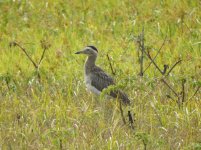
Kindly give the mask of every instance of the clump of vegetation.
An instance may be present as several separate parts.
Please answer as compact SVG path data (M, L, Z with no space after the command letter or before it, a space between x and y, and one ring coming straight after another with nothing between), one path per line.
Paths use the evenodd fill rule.
M65 2L61 0L52 1L11 1L0 1L0 107L0 149L201 149L201 48L201 27L200 1L175 1L171 0L161 1L154 0L146 1L125 0L93 1L82 1L77 0ZM75 57L74 52L90 44L98 46L100 56L97 63L113 76L119 83L118 87L124 89L132 101L131 111L135 113L134 130L123 124L117 101L108 99L103 96L98 97L86 91L83 76L83 67L84 57Z

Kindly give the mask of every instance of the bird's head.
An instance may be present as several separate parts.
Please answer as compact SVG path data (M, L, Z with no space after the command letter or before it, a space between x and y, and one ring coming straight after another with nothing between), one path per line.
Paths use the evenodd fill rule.
M86 47L82 50L75 53L76 54L85 54L89 56L97 56L98 52L97 48L93 46L88 46Z

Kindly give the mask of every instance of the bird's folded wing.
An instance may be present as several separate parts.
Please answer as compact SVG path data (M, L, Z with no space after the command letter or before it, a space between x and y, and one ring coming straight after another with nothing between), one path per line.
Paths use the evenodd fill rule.
M108 75L100 68L98 67L94 67L96 68L93 68L92 72L94 73L92 74L91 75L91 82L92 86L93 86L100 91L101 91L105 88L106 88L111 85L114 85L115 84L113 78ZM124 104L130 104L130 100L129 100L127 95L123 92L120 90L110 91L110 96L111 96L115 98L120 98Z
M101 91L105 88L106 88L111 85L114 85L114 81L113 81L112 77L111 77L105 73L102 69L98 67L94 67L92 70L93 74L91 74L91 82L92 86L93 86L100 91Z

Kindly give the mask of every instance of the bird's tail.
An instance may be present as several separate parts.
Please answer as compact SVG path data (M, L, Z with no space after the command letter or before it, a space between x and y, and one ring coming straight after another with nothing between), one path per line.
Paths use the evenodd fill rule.
M127 95L123 92L120 90L116 91L112 91L110 94L112 97L117 98L121 100L122 100L123 104L128 105L130 105L130 100L129 100Z

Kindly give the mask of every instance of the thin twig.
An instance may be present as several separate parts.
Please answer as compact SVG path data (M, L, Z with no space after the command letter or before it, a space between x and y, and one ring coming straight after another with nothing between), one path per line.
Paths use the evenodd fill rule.
M180 97L174 89L163 79L160 80L174 93L177 97L179 99L177 101L179 109L180 107Z
M106 55L109 62L110 68L112 72L113 75L115 75L115 72L112 66L110 58L108 54Z
M154 61L162 49L166 41L167 38L167 34L162 44L157 53L153 59L153 61ZM153 62L151 61L144 71L143 73L145 73L145 72L150 66Z
M125 118L123 114L122 104L121 101L119 101L120 109L122 119L124 124L126 124L126 122Z
M154 61L151 57L150 54L145 51L145 53L147 56L158 70L159 70L160 73L163 74L163 72Z
M166 86L178 97L178 103L179 101L179 97L176 91L163 79L160 80L164 83L165 83ZM158 70L159 70L162 75L163 75L163 71L161 71L161 70L158 66L153 60L150 55L150 54L145 51L145 53L148 57L153 63ZM180 62L178 62L174 65L173 66L169 72L171 72L171 70ZM180 61L181 61L181 60L180 59Z
M142 29L142 32L140 36L140 42L139 40L140 44L141 53L140 64L140 76L143 76L143 64L144 60L143 62L144 58L144 54L145 50L144 43L144 26Z
M25 54L32 63L34 66L36 70L36 71L39 81L41 80L40 72L39 71L39 67L44 57L46 50L51 46L49 45L45 46L41 46L43 47L43 52L40 59L39 63L37 64L31 57L27 52L25 48L24 48L18 43L14 41L15 42L11 42L10 45L11 46L18 46Z
M48 48L44 48L43 51L42 55L41 56L40 60L38 64L38 67L40 65L44 57L45 53L47 49Z
M177 61L170 69L166 75L167 77L175 67L175 66L181 62L182 60L181 59Z
M21 45L16 42L14 42L11 44L18 46L25 54L32 63L37 70L38 68L38 66L29 55L26 50L26 49L21 46Z
M160 80L164 83L165 83L166 86L169 87L169 88L178 98L178 95L174 89L163 79Z
M169 98L174 101L176 100L174 99L169 95L165 95L168 97L166 98Z
M201 87L201 86L198 86L195 92L194 93L188 100L189 101L197 94Z
M185 84L186 80L184 78L182 81L182 105L185 101Z
M158 66L153 59L152 59L150 54L145 51L144 52L154 65L159 71L163 76L164 74L164 73ZM182 60L181 59L175 63L171 68L166 75L167 77L169 75L171 71L175 68L175 66L181 62ZM167 67L169 66L165 66ZM168 68L166 68L166 69L167 69Z

